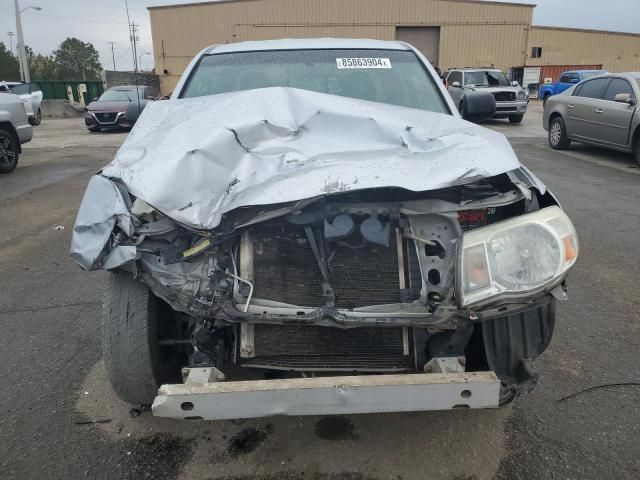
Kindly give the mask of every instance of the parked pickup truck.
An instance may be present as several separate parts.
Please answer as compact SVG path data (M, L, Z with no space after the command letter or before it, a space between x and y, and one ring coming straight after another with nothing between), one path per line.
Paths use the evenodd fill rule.
M576 84L591 77L608 73L607 71L601 70L576 70L572 71L567 71L562 74L558 82L548 84L544 84L540 87L538 99L539 98L546 102L549 97L559 94L565 91Z
M345 39L294 39L209 46L193 59L167 101L149 103L111 164L91 178L75 223L70 254L85 270L108 269L102 321L102 347L107 374L117 394L130 404L151 404L154 416L187 419L227 419L285 415L343 414L498 407L531 390L537 381L530 363L548 347L554 329L556 299L564 299L567 274L578 258L578 238L571 222L541 181L522 165L504 135L463 120L435 70L418 50L403 42ZM465 99L468 118L480 121L496 113L493 95L476 91Z

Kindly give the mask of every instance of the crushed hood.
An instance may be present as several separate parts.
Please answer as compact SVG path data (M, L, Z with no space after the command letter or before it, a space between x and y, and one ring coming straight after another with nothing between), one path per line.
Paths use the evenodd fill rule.
M503 135L475 125L454 116L290 88L275 87L188 99L153 102L148 105L112 163L103 170L102 175L123 181L129 192L180 223L199 229L213 229L219 224L223 214L239 207L282 203L342 192L383 187L398 187L413 191L425 191L473 182L480 178L498 175L521 167L511 147Z

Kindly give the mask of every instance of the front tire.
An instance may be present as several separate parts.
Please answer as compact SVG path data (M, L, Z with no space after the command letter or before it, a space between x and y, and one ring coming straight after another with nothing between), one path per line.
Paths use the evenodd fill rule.
M510 115L508 118L511 124L518 124L522 122L523 120L524 115Z
M153 295L147 286L134 279L131 274L124 272L111 273L104 297L102 319L102 347L104 360L108 377L117 395L126 402L137 405L148 405L153 402L159 386L165 383L180 383L180 362L172 347L160 347L159 340L163 338L174 320L171 309L161 300Z
M567 135L566 130L565 123L561 117L556 117L551 120L549 125L548 140L550 145L552 149L559 150L563 150L568 148L571 142Z
M17 166L19 155L19 146L16 137L10 132L4 129L0 128L0 174L9 173L13 171Z

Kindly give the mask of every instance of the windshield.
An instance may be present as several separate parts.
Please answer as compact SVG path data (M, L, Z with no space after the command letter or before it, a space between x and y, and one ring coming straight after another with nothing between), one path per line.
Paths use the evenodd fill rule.
M474 85L480 87L509 86L510 84L504 73L497 71L474 71L470 72L465 72L465 86Z
M298 50L242 52L210 55L203 57L189 79L181 94L181 98L187 98L268 87L291 87L354 98L443 113L450 113L433 80L414 53L410 51L327 49L323 50Z
M133 101L135 98L135 90L107 90L99 97L98 101Z
M10 85L9 88L11 92L17 95L29 94L29 85L27 84L20 84L18 85Z

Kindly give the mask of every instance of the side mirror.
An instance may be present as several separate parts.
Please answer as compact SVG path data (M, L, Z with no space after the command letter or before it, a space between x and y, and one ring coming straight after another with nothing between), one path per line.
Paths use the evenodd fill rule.
M456 88L461 88L461 86L460 82L456 81L450 84L452 85L449 86Z
M512 81L511 84L511 86L518 87L520 86L518 82L516 81Z
M491 93L485 92L471 91L464 96L463 105L463 110L461 113L464 119L473 122L482 122L490 119L496 114L496 103L495 98Z
M614 101L620 103L625 103L629 105L635 105L637 101L633 98L631 94L625 93L619 93L621 94L617 94L614 98Z

